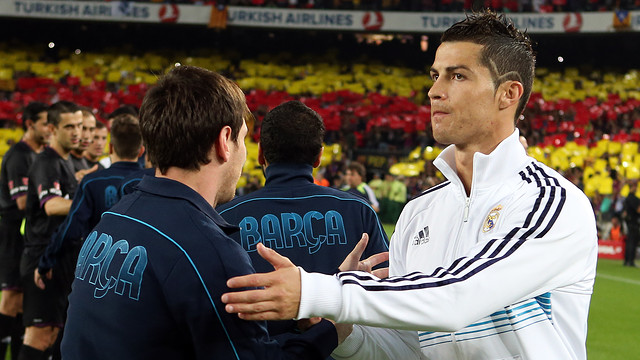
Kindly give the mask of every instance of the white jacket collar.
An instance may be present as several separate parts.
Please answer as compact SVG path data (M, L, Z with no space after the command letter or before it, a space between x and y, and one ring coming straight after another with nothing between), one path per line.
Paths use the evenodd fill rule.
M517 128L510 136L505 139L488 155L476 152L473 159L473 175L471 192L471 196L476 192L491 188L495 186L507 187L511 187L519 181L520 177L516 171L532 160L527 155L525 150L519 140L519 132ZM455 160L455 145L450 145L434 160L434 164L443 174L447 179L458 184L462 190L462 183L457 174Z

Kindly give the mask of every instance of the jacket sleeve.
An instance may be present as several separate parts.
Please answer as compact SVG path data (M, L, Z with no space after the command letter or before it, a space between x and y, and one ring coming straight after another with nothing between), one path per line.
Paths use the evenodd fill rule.
M88 225L92 212L93 200L83 180L73 199L69 214L64 221L53 234L50 242L40 260L38 267L40 273L44 274L57 263L57 259L66 242L75 240L79 240L88 234L89 230Z
M392 360L401 359L405 360L422 359L417 333L413 331L396 330L355 325L354 326L353 332L342 344L337 347L331 355L336 360Z
M560 288L587 295L591 294L597 256L597 237L594 217L588 199L576 188L542 188L539 193L524 194L505 211L505 221L491 240L479 241L462 256L430 273L416 272L402 275L392 270L390 279L378 279L369 274L358 272L340 273L333 277L301 271L302 296L298 317L323 316L344 323L354 323L398 329L454 332L508 305ZM404 262L407 245L410 239L398 232L391 241L391 269L397 269ZM405 219L400 219L398 227L403 228Z

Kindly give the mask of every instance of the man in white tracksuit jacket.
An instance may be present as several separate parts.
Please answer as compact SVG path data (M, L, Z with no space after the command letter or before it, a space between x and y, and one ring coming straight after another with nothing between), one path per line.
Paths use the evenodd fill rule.
M229 287L265 286L264 290L224 294L223 299L229 312L236 312L245 319L305 318L319 315L346 324L362 324L367 326L338 325L340 338L351 333L332 355L336 358L365 359L586 359L587 320L597 261L597 240L595 218L588 199L580 190L556 172L528 156L519 141L515 124L529 97L533 81L534 59L529 39L502 16L487 12L473 15L444 32L431 72L434 83L430 91L433 135L439 142L451 145L433 162L448 180L428 190L404 208L391 241L389 279L381 279L364 272L346 272L331 276L303 272L273 252L259 250L278 269L273 273L230 279Z

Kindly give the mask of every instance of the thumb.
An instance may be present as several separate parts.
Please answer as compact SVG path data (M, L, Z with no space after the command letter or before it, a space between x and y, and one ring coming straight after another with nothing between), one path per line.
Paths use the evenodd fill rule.
M88 172L86 173L91 173L96 171L98 170L98 166L97 164L95 165L89 169L88 168Z
M258 252L261 257L269 262L274 268L276 270L287 267L295 267L295 265L287 258L278 254L275 250L265 247L262 243L258 243L257 248Z

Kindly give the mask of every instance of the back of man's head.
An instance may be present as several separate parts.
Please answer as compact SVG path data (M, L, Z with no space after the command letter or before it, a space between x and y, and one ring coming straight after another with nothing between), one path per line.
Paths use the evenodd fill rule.
M108 120L112 121L116 117L119 115L126 114L134 115L132 116L138 117L139 112L137 108L135 106L131 105L122 105L116 109L111 113L107 116L107 120Z
M48 107L46 104L39 102L30 102L24 109L22 116L22 126L24 131L28 130L27 129L27 120L30 120L34 122L38 121L39 114L47 111Z
M221 75L205 69L189 66L180 66L173 69L158 81L146 94L140 109L140 122L143 139L150 161L154 163L164 175L171 166L187 170L199 170L201 165L205 165L211 162L211 150L225 125L231 127L231 139L236 142L245 117L249 115L245 95L237 85Z
M47 110L47 115L48 123L52 125L57 128L61 120L61 114L70 113L75 113L81 109L74 103L67 101L60 101L51 105Z
M525 107L531 94L535 71L535 57L529 36L516 28L512 21L506 18L504 14L499 15L494 12L489 10L467 15L466 19L455 24L445 31L441 37L441 42L470 42L484 46L480 58L481 64L489 69L493 78L495 90L502 83L509 80L518 81L523 85L524 91L517 108L514 122L518 119Z
M114 117L111 132L111 143L113 146L113 150L120 159L133 161L137 160L142 144L142 136L139 121L135 116L128 114L122 114Z
M298 101L289 101L278 106L266 114L261 126L260 137L260 145L265 159L269 164L278 163L296 163L313 165L321 152L325 131L323 120L315 111Z

